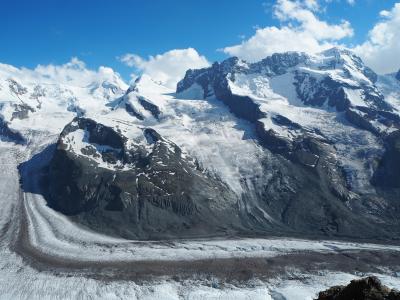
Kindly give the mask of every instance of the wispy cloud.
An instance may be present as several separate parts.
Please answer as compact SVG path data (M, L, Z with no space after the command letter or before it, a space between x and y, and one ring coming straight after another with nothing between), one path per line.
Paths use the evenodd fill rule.
M400 3L396 3L392 9L388 11L386 10L380 12L381 19L369 32L367 41L358 46L354 49L364 60L368 65L380 73L387 73L397 71L400 67L400 62L399 58L400 50Z
M240 57L250 61L254 61L276 52L295 51L317 52L337 44L342 39L353 36L353 29L349 22L344 20L337 24L331 24L319 18L315 13L321 9L319 1L313 0L295 1L285 0L278 0L272 10L273 14L281 23L281 27L272 26L257 29L254 35L240 44L224 48L223 51L227 54Z

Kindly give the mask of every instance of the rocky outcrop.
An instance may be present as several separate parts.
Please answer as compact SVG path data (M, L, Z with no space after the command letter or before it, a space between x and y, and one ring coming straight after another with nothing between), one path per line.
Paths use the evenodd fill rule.
M379 135L380 131L375 127L371 124L370 120L372 120L367 115L360 111L356 109L347 109L345 113L346 119L351 123L359 128L369 131L376 135Z
M138 100L140 104L141 104L143 108L151 113L154 118L158 120L160 116L161 112L157 105L155 105L143 97L138 97Z
M202 173L191 160L184 158L179 147L160 136L155 130L148 128L144 129L143 133L148 145L133 145L123 136L111 128L89 119L78 118L64 128L61 134L52 160L49 167L49 186L48 197L50 206L98 230L131 238L165 238L169 236L199 236L223 230L227 227L233 230L242 228L234 213L235 195L221 182ZM84 147L80 149L70 146L78 142L78 135L83 137Z
M396 75L395 78L400 81L400 70L399 70Z
M322 106L327 100L329 106L334 107L339 111L344 111L350 107L350 102L345 93L342 85L329 77L324 78L321 82L310 74L305 72L295 71L295 80L294 84L296 87L296 91L298 95L302 102L308 105L315 106Z
M154 104L148 99L142 96L136 94L138 92L133 89L132 90L128 90L126 94L115 102L118 104L112 108L116 110L119 106L124 105L127 113L141 121L146 120L146 111L154 118L159 121L161 115L161 111L158 106Z
M400 300L400 292L394 289L391 289L381 283L379 279L376 277L371 276L371 277L364 278L359 280L352 280L350 284L346 286L336 286L329 289L325 291L320 292L318 296L317 300L381 300Z
M140 120L144 120L144 118L140 113L136 111L134 107L129 103L125 103L125 109L127 113L134 117L135 117Z
M8 79L10 93L20 99L20 97L28 92L27 88L23 86L18 82L15 80L11 78Z
M14 107L14 111L12 114L11 122L14 119L20 119L20 120L28 118L29 114L35 112L35 109L28 105L24 103L25 104L15 104Z

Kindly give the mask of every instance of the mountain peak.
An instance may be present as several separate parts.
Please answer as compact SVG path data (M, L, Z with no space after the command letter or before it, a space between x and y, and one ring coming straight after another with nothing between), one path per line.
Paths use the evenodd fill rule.
M168 88L164 86L161 82L155 81L152 77L147 74L143 74L136 78L135 80L131 85L127 91L127 93L134 92L132 91L140 93L163 90L167 90Z
M328 49L321 52L320 53L326 56L336 55L338 56L342 55L355 56L355 53L352 51L346 48L337 46Z
M326 50L322 52L317 55L319 61L327 68L331 68L335 69L339 68L343 68L349 73L355 75L356 72L360 73L373 83L377 82L377 74L371 69L365 65L361 58L352 51L348 49L341 47L333 47L333 48Z

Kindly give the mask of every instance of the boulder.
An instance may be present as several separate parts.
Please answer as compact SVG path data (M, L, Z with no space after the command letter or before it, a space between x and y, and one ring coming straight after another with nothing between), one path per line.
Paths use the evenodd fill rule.
M317 300L400 300L400 292L394 289L391 289L381 283L377 277L372 276L357 280L352 280L350 284L346 286L335 286L328 289L319 293Z

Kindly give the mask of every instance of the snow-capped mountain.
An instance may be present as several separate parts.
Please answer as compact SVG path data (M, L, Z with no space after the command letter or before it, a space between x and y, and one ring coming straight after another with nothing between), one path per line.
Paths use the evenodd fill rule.
M201 70L189 70L173 91L144 75L129 87L114 72L107 70L85 82L73 80L51 81L45 76L34 78L30 71L0 64L1 138L9 142L26 143L38 153L34 159L47 157L49 161L42 191L50 206L97 230L128 237L201 236L235 234L282 234L397 239L400 234L400 224L396 215L400 185L400 134L400 85L395 75L378 76L350 51L334 48L315 55L296 52L278 53L255 63L248 63L237 58L231 58ZM50 143L54 146L44 150Z
M393 130L397 125L391 120L396 118L396 114L391 113L396 109L386 101L383 95L375 85L378 77L372 70L365 66L359 58L347 50L334 48L315 55L307 55L303 53L291 53L275 54L257 63L249 64L236 58L229 59L220 64L216 63L209 69L202 70L188 71L184 79L178 85L178 93L191 88L195 84L200 85L204 92L204 98L213 95L222 100L229 97L230 101L225 101L228 106L232 104L231 110L239 116L252 121L259 120L267 130L271 129L283 116L296 123L297 130L301 127L305 128L316 127L309 116L302 118L303 113L312 107L328 112L334 110L345 113L344 116L348 121L373 132L377 134ZM288 116L288 107L298 107L294 116ZM245 102L245 109L239 108L236 102ZM288 135L279 128L278 135ZM232 95L239 96L233 104Z
M76 115L84 115L89 112L100 113L108 102L123 95L128 87L117 73L108 68L102 68L97 74L92 74L88 71L76 70L76 78L70 78L74 73L75 68L79 68L79 65L66 65L69 74L63 74L61 70L51 70L46 72L39 70L20 69L0 63L0 121L20 132L40 131L59 134L65 125ZM89 73L82 76L82 72Z

